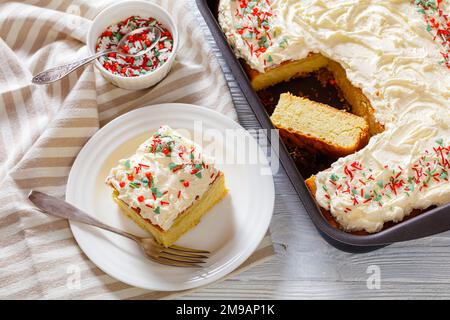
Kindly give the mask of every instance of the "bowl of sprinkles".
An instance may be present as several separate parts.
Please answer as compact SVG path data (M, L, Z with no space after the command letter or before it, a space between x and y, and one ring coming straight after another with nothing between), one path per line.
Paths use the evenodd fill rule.
M124 20L110 26L101 34L97 41L96 48L97 53L109 49L115 49L125 35L134 30L147 27L158 27L161 31L161 36L156 45L147 53L141 56L134 57L113 53L100 57L99 61L103 68L116 75L126 77L134 77L146 74L152 72L163 65L168 60L172 53L173 47L173 38L171 32L166 29L163 25L151 17L147 18L143 18L139 16L131 16ZM148 31L128 36L123 49L126 53L135 54L146 49L151 46L156 39L155 32Z
M118 3L108 7L98 14L94 20L88 33L87 39L88 49L91 54L110 49L115 49L124 36L135 30L143 28L144 32L139 32L125 38L125 44L120 48L131 55L153 46L149 51L142 55L136 57L123 55L118 53L110 53L98 58L95 62L96 67L107 80L119 87L126 89L137 90L150 87L161 81L169 72L175 59L178 42L178 32L171 16L162 8L154 4L143 1L128 1ZM159 29L161 36L157 40L154 31L155 27Z

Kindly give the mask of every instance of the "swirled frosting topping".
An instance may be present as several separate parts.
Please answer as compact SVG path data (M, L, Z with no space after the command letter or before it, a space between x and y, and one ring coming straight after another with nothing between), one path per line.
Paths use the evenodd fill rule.
M140 145L136 153L129 158L120 160L118 166L112 168L105 182L114 188L119 193L118 198L126 203L129 207L139 209L142 217L148 219L154 224L159 226L164 230L168 230L180 213L189 207L206 192L210 185L216 178L219 172L214 166L213 160L203 154L201 148L192 141L182 136L167 126L163 126L146 141Z
M450 73L446 65L447 44L441 36L448 37L447 23L449 10L449 1L369 0L343 0L335 1L313 0L238 0L221 0L219 8L219 22L237 56L244 59L250 67L262 73L286 61L304 59L311 53L318 53L339 63L346 71L347 77L355 87L360 88L373 107L377 121L385 126L385 130L372 138L367 146L356 153L340 159L327 170L316 175L316 198L319 204L330 211L343 228L350 231L354 230L379 231L387 221L400 221L415 209L422 209L450 202L449 166L450 124ZM267 12L265 34L270 41L256 54L254 48L259 42L251 29L242 28L252 21L262 25L261 18L253 17L253 11L246 10L250 5Z

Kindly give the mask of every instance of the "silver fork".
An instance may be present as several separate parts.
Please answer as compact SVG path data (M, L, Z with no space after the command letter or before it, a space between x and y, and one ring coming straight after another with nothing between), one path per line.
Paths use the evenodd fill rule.
M205 250L200 250L178 246L164 247L157 243L153 237L140 237L123 231L107 225L99 221L65 201L44 193L37 191L31 191L28 197L33 204L42 212L49 215L83 223L93 226L115 233L133 240L140 245L147 257L153 261L164 265L180 267L201 267L201 264L205 263L210 252Z

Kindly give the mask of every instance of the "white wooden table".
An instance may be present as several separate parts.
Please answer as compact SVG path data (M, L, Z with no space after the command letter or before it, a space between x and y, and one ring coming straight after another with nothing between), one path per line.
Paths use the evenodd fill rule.
M350 254L339 251L326 242L315 229L285 173L281 170L275 177L276 198L274 215L270 227L277 256L270 261L255 267L231 279L215 284L184 297L181 299L309 299L313 298L334 299L390 299L403 298L407 299L450 298L450 232L414 241L396 244L365 254ZM203 23L204 31L223 68L231 90L241 123L246 129L258 129L259 125L217 48L195 5L194 0L190 0L193 10L197 11L198 19ZM368 289L367 280L374 273L370 270L380 271L380 288Z

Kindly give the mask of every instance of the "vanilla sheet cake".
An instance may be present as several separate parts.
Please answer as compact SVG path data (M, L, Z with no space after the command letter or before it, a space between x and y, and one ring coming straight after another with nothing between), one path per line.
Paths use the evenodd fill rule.
M450 25L448 21L450 0L411 1L407 0L340 0L332 1L310 0L220 0L218 20L230 45L242 61L253 86L257 90L323 68L332 72L337 85L351 105L353 114L366 118L372 136L367 146L334 162L329 169L320 172L308 181L314 183L314 197L318 204L333 215L342 229L350 232L362 230L371 233L381 231L386 222L399 222L416 210L422 210L450 202L450 98Z

